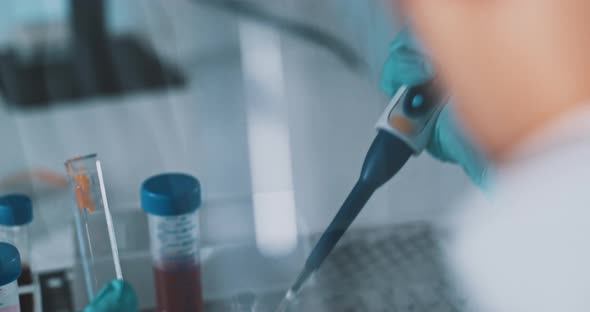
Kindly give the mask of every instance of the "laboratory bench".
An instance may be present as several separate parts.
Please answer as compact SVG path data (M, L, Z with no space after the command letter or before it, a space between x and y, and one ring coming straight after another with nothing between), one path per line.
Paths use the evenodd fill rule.
M332 253L307 287L302 292L290 311L313 311L340 312L353 311L446 312L463 311L466 303L462 296L450 283L442 263L441 250L430 225L421 221L397 226L354 230L346 234L344 240ZM273 311L284 294L283 290L262 295L244 293L227 300L209 302L206 308L207 312L238 311ZM319 237L313 237L311 241L316 241Z
M366 229L356 229L347 233L341 242L303 290L289 311L333 311L344 312L349 311L456 312L465 310L466 302L463 297L450 283L443 264L441 249L437 239L438 234L431 225L425 222L412 222L399 225ZM206 312L244 311L261 312L273 312L285 293L283 288L264 292L256 291L250 292L246 291L224 298L209 299L206 303ZM45 303L59 304L64 307L71 306L63 303L68 298L65 292L77 289L69 271L41 275L39 280L45 283L41 290ZM314 235L308 238L311 243L317 241L319 235ZM142 303L142 311L155 311ZM61 292L50 286L59 285L63 288ZM63 312L74 311L63 308ZM62 282L56 284L56 278ZM149 260L144 264L149 266Z

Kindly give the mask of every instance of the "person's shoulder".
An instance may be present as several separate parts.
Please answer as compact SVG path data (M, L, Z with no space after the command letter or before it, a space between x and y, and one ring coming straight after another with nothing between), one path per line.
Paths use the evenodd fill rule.
M570 144L521 161L517 164L510 167L498 176L495 197L499 204L511 206L528 206L523 208L537 209L533 206L542 206L557 205L563 209L565 206L590 205L590 143L581 142L581 144Z
M457 276L469 289L469 295L485 305L492 298L500 311L555 311L560 303L567 302L571 307L580 304L579 299L588 297L583 295L590 280L590 271L585 264L590 261L590 247L585 242L590 233L590 166L585 163L590 157L590 149L570 148L552 154L540 155L497 176L488 198L473 196L465 201L456 220L453 239L447 250L451 263L457 272ZM510 300L514 294L518 294L518 300Z

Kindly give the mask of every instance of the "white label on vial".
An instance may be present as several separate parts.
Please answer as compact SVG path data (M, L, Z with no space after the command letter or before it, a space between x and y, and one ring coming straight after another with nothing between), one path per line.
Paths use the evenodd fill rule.
M150 218L152 252L154 260L160 264L166 265L185 264L193 264L198 262L198 250L199 246L198 237L198 221L195 214L190 213L185 215L166 217Z
M20 312L19 298L18 291L18 287L16 281L15 281L7 285L0 287L0 312Z

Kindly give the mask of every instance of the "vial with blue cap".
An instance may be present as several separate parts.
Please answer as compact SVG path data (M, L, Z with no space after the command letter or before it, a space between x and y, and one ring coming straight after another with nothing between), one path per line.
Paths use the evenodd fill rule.
M0 242L0 312L20 312L19 295L17 280L21 274L21 262L19 253L16 247L6 242Z
M6 242L16 247L20 255L19 259L22 266L22 272L18 281L18 285L22 287L33 284L33 278L30 266L30 235L29 231L30 225L33 219L33 208L31 199L27 196L22 194L9 194L0 197L0 242ZM32 291L20 294L20 301L21 311L25 312L34 311L34 300Z
M200 274L199 241L199 222L198 213L201 202L201 187L199 181L194 177L186 174L176 173L167 173L154 176L143 182L141 189L141 204L143 209L148 215L151 251L152 256L156 290L157 311L204 311Z

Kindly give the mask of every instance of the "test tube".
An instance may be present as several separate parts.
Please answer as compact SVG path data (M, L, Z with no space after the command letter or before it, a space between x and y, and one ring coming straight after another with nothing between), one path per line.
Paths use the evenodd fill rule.
M157 311L163 312L204 311L200 275L198 209L201 203L201 192L199 180L189 175L172 173L154 176L146 180L141 187L141 204L148 217L151 250L156 291Z
M13 312L20 312L18 284L17 280L21 273L21 262L19 253L16 247L8 243L0 242L0 311Z
M85 279L88 301L93 300L101 287L113 279L123 279L113 223L106 195L105 186L101 164L96 154L80 157L66 161L65 165L74 202L73 211L79 246L79 253Z
M22 271L18 280L18 287L29 286L33 284L33 278L30 266L30 249L29 226L33 219L33 214L32 201L28 196L19 194L11 194L0 197L0 242L6 242L14 246L18 249L20 256L20 262L22 267ZM34 311L34 300L32 290L27 292L22 292L20 296L20 307L22 312L30 312Z

